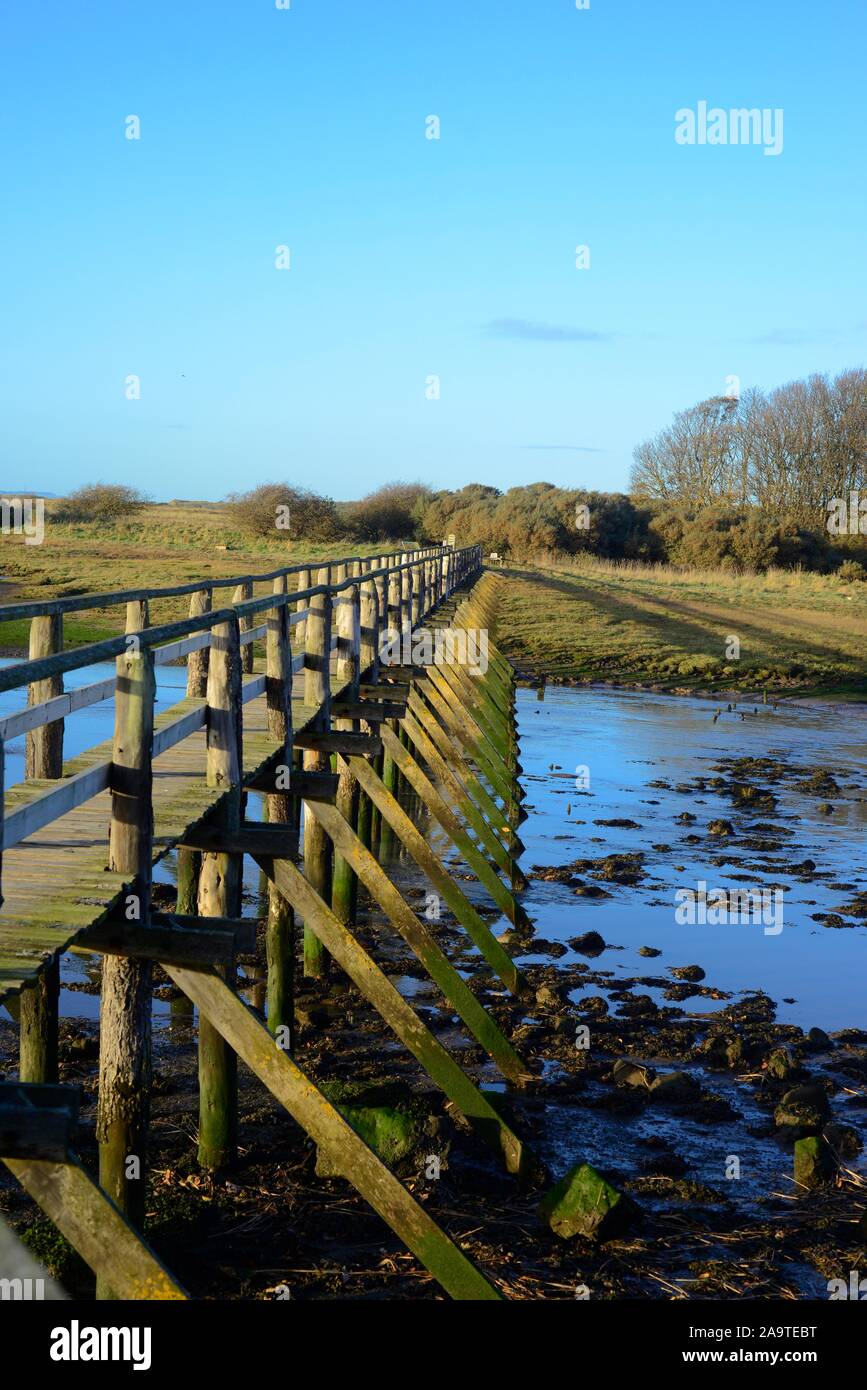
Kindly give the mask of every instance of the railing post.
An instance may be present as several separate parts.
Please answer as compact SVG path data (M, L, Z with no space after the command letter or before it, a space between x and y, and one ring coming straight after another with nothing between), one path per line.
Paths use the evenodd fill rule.
M417 562L410 572L413 577L412 584L411 621L412 627L417 626L424 612L424 562Z
M218 822L229 830L241 827L242 726L240 631L237 616L212 628L207 689L207 785L227 792L220 810ZM237 1059L234 1051L208 1019L200 1014L198 1036L200 1103L198 1157L201 1167L214 1170L227 1166L236 1157L237 1135ZM198 892L198 910L200 916L238 917L241 912L242 858L241 854L202 852ZM231 986L235 978L235 965L221 968L225 979Z
M232 600L233 606L253 597L253 584L249 581L244 581L235 588ZM241 669L244 674L251 674L253 670L253 644L249 643L241 648ZM241 616L239 624L241 634L248 632L254 627L254 619L250 616Z
M359 669L371 683L376 683L379 677L378 629L379 623L376 584L371 580L367 580L360 585L359 628ZM371 849L375 808L365 792L360 789L357 824L357 831L359 838L366 848Z
M371 683L376 683L379 674L378 643L379 617L376 582L367 578L360 586L359 639L360 650L359 657L360 672L368 672L368 678Z
M131 958L103 956L100 1021L99 1088L96 1133L99 1144L99 1183L134 1225L142 1227L145 1212L146 1150L151 1070L151 964ZM147 926L150 916L153 821L152 786L152 752L156 685L152 650L133 647L117 658L114 740L110 778L111 818L109 837L109 870L124 876L129 885L122 902L123 918ZM111 1289L99 1283L97 1297L112 1297Z
M209 647L206 646L188 654L187 660L187 682L186 693L188 697L202 698L206 695L209 658ZM210 612L212 607L212 589L207 586L191 595L189 611L190 617L196 617Z
M22 990L20 997L19 1044L19 1075L21 1080L36 1083L52 1083L57 1081L58 1002L59 998L59 961L55 959L42 970L33 984ZM57 779L62 777L64 724L62 719L27 732L25 743L25 779ZM63 621L61 612L32 618L29 639L29 659L34 660L63 651ZM27 692L27 706L32 706L63 694L63 677L59 675L29 684Z
M411 629L412 623L413 583L413 569L409 567L401 570L400 580L401 586L401 620L400 624L401 630ZM410 557L408 553L403 553L400 558L401 565L408 564Z
M267 1021L270 1032L277 1037L280 1029L288 1030L288 1052L294 1048L294 1002L295 926L294 909L270 878L268 884L268 911L266 931L267 991ZM293 674L288 601L269 612L266 645L266 691L269 733L283 744L283 763L287 772L291 766L292 750L292 723L291 700ZM265 799L266 820L270 823L295 824L297 804L288 792L268 793ZM273 581L274 595L282 596L287 594L287 578L284 574Z
M296 635L295 646L302 651L306 650L306 620L303 620L295 626ZM296 591L302 591L311 586L310 569L303 569L298 573ZM296 601L295 607L296 613L302 612L310 605L307 599Z
M304 704L320 707L316 727L324 731L330 730L331 594L327 591L311 599L306 627ZM305 802L304 809L304 871L306 877L319 896L328 902L331 896L329 839ZM305 925L304 936L304 975L321 979L327 972L327 952L314 932ZM318 750L304 750L303 765L305 770L320 772L329 770L328 755ZM317 585L329 585L331 571L327 566L318 570Z
M64 721L60 719L27 732L25 748L25 779L56 779L62 777ZM63 620L61 612L37 617L31 620L29 643L29 660L35 660L63 651ZM63 694L63 676L57 675L29 684L27 694L28 708Z
M182 847L177 850L177 884L176 911L183 915L196 915L201 856L198 851ZM188 654L186 693L187 698L202 698L206 697L209 660L209 644ZM194 1011L192 1003L179 992L170 1002L172 1025L189 1026L192 1022ZM212 608L212 587L208 585L190 595L189 617L198 617L210 612Z
M398 570L392 570L387 574L386 623L388 633L389 643L397 646L399 660L402 653L402 646L400 642L402 630L402 592L401 575Z
M338 687L343 687L341 698L355 700L358 696L360 671L360 602L358 585L354 585L337 596L337 632L338 640L336 678ZM357 902L357 878L348 861L334 850L332 882L332 911L344 925L355 921ZM346 761L341 760L336 805L344 819L354 830L357 826L359 803L358 784ZM348 567L340 565L336 578L339 583L342 570L347 578L358 577L358 563L350 561ZM346 731L358 730L358 721L351 718L342 718L335 721L335 728Z

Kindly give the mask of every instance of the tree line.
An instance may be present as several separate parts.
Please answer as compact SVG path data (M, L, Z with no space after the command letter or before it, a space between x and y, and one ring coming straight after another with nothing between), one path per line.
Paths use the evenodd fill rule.
M742 394L711 398L676 414L670 425L636 447L630 488L636 497L675 501L690 507L755 506L772 518L793 520L807 526L821 526L833 499L847 498L852 491L867 490L867 370L849 369L833 377L817 374L779 386L768 393L752 387Z

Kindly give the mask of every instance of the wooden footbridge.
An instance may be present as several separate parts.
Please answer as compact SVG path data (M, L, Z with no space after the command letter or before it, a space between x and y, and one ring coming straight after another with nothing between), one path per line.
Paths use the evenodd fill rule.
M293 1059L296 911L303 922L304 974L323 977L331 956L517 1181L534 1174L528 1149L390 981L354 932L358 883L423 965L449 1005L510 1083L522 1086L529 1071L445 954L431 927L412 910L371 850L379 826L399 839L505 988L519 995L524 984L511 958L394 795L405 778L500 913L519 928L521 790L517 778L513 672L493 643L497 579L482 571L480 549L443 547L221 580L0 607L0 620L31 619L30 659L0 670L0 691L22 690L22 708L0 720L0 775L4 742L26 735L26 778L6 791L0 824L0 999L20 1021L19 1078L0 1083L0 1158L96 1273L98 1297L181 1300L188 1296L143 1239L151 1044L151 965L156 961L199 1011L199 1162L209 1170L231 1166L237 1140L237 1057L241 1058L454 1299L497 1299L498 1287L453 1243ZM59 958L68 950L102 955L97 1183L76 1154L77 1089L57 1084ZM235 954L255 950L255 923L240 916L243 856L249 855L268 878L267 1028L235 991ZM64 763L64 717L108 699L114 702L114 739ZM64 614L125 604L127 633L82 648L64 649ZM187 697L155 717L155 667L184 659L187 665ZM176 911L163 913L152 906L152 866L172 850L179 852ZM151 626L152 605L188 593L190 617ZM65 692L63 676L111 659L116 674ZM262 793L267 820L254 824L246 816L248 790ZM216 590L229 587L232 602L220 608Z

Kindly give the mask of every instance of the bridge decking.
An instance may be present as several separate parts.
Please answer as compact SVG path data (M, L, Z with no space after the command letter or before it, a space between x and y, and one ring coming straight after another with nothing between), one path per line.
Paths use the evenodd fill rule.
M112 792L103 791L4 852L4 899L0 914L0 1002L33 980L50 956L69 947L83 931L99 922L129 882L129 876L107 870ZM224 793L205 784L206 734L200 729L153 760L154 864L164 857L219 801ZM243 706L243 758L245 783L259 775L280 747L268 731L266 698L261 695ZM28 781L6 791L7 814L28 803L58 782ZM65 779L112 757L110 740L63 764ZM155 718L156 732L190 711L205 706L204 698L185 698ZM293 697L292 706L294 733L311 727L319 711Z

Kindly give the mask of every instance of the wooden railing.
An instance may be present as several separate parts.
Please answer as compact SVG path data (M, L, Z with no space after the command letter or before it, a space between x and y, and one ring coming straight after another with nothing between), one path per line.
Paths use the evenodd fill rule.
M258 574L158 588L137 589L0 606L0 622L31 618L30 658L0 670L0 693L27 686L28 707L0 719L0 876L3 851L110 787L111 759L62 780L64 718L119 694L124 672L64 693L63 675L133 653L145 654L150 668L188 658L187 695L205 696L211 652L236 639L242 673L252 674L253 643L266 639L266 672L242 683L240 698L243 704L266 693L274 727L287 720L293 676L305 669L305 702L328 706L329 662L319 650L325 623L328 654L339 644L330 631L334 599L360 612L362 598L376 614L377 627L404 629L447 595L482 563L480 546L457 549L437 547L370 558L353 557L321 563L318 583L310 584L311 566L300 564ZM64 651L61 619L67 613L126 604L126 634ZM3 744L22 734L26 734L25 779L59 781L7 816L3 814ZM156 757L209 723L207 703L184 714L152 736L151 757ZM190 617L157 626L148 626L151 601L191 594ZM232 606L213 609L214 590L233 588ZM274 591L256 598L253 586L271 581ZM300 651L293 657L290 631L295 627ZM297 574L299 587L289 593L287 579ZM347 576L332 582L334 572Z

